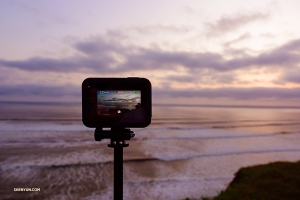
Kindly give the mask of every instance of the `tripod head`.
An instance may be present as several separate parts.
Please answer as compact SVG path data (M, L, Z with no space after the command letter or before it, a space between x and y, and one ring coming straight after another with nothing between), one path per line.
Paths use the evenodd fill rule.
M125 140L129 140L135 136L134 132L129 129L113 127L112 126L111 130L103 130L103 128L101 127L96 127L94 135L95 141L100 141L104 139L110 139L111 141L111 143L107 146L113 148L120 145L123 147L127 147L130 145L125 143Z

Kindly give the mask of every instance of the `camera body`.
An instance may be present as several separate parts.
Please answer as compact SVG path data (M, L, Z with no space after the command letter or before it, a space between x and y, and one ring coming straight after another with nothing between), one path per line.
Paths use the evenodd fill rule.
M152 99L151 84L149 80L144 78L86 78L82 84L82 120L84 125L91 128L99 127L118 128L140 128L148 126L151 122L152 112Z

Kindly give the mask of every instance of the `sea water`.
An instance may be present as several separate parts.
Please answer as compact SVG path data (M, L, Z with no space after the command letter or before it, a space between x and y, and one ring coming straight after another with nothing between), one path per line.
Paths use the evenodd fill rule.
M166 106L158 105L153 107L152 123L148 128L134 129L136 136L129 141L129 147L124 149L124 199L183 199L187 197L197 199L214 196L227 187L238 168L278 161L300 161L300 109L294 108L220 107L186 106ZM108 140L96 142L93 137L94 129L86 128L81 121L81 108L79 104L72 104L0 103L0 198L66 199L113 199L113 149L107 148ZM41 192L14 192L14 188L40 188Z

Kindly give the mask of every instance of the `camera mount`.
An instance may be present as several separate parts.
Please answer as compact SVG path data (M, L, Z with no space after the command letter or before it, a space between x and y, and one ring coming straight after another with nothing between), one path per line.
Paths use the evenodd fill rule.
M94 138L95 136L95 141L100 141L104 139L110 139L110 145L109 143L107 147L114 148L114 200L122 200L123 198L123 149L124 147L128 147L130 145L125 143L125 140L129 140L135 136L134 132L129 129L122 128L118 127L112 127L111 130L105 130L104 131L102 127L98 127L95 129Z

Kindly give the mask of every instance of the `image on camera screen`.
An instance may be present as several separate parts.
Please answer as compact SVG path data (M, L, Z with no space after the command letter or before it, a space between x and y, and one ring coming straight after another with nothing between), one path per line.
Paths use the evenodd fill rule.
M97 93L97 113L98 117L112 118L119 117L120 117L124 115L130 111L137 110L141 107L141 91L139 90L120 90L122 91L116 90L98 90ZM133 115L129 118L135 117Z

